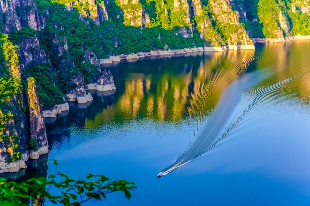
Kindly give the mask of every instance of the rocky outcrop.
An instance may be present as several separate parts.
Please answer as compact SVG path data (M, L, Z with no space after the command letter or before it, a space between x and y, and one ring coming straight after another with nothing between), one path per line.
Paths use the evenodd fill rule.
M98 80L96 86L96 90L102 92L104 92L112 90L116 90L116 87L115 87L112 73L109 70L107 73L105 69L102 73L101 77Z
M283 13L281 12L283 11L280 11L279 16L279 23L282 30L284 31L285 35L286 35L288 34L290 30L290 26L288 21L287 20L287 19Z
M43 111L43 115L45 123L49 124L51 123L55 123L57 119L57 116L64 116L68 115L69 111L69 105L67 101L66 103L62 104L60 104L56 105L53 109L49 110L45 110Z
M58 65L56 69L58 70L59 74L60 75L65 79L67 79L73 72L74 74L74 68L75 64L73 60L70 57L67 39L66 37L60 38L55 34L51 34L50 38L52 39L52 42L50 50L54 55L55 57L54 62L58 63Z
M58 57L62 56L64 53L68 53L68 45L66 37L63 39L58 38L58 36L57 35L53 35L52 40L51 51L54 52L57 56Z
M118 56L113 56L107 59L101 59L100 62L101 65L108 66L111 64L123 61L133 62L139 60L137 59L150 58L158 58L165 57L180 56L190 54L200 53L207 52L221 52L225 51L229 49L235 50L242 49L242 47L245 47L245 45L240 45L236 46L229 46L207 47L198 47L181 49L171 50L159 50L147 52L140 52L136 54L132 54L126 55L123 54ZM90 89L89 87L87 88L91 90L95 90L95 87L91 86L96 84L94 84L90 84L88 85L92 88Z
M97 57L94 52L88 50L85 52L84 59L85 57L85 61L92 63L91 64L96 66L99 70L100 72L100 64Z
M116 0L116 2L118 5L123 11L124 21L124 25L128 26L141 27L143 24L143 16L145 15L143 7L141 3L139 3L139 0L133 0L129 2L128 0Z
M23 39L21 43L18 46L19 48L17 52L19 57L21 69L23 69L36 64L44 64L49 62L49 59L47 59L46 52L40 46L40 44L38 39L36 36L25 39Z
M243 6L240 0L231 0L229 1L231 6L233 9L234 10L239 12L239 15L240 19L244 21L248 19L247 18L246 10Z
M173 15L180 16L177 18L181 18L184 24L184 25L177 25L178 26L191 26L190 16L189 11L189 5L187 1L188 0L174 0L174 7L172 11L173 12L172 17Z
M39 159L39 155L43 155L48 153L48 145L44 120L42 108L39 102L39 100L34 78L32 77L27 78L28 84L28 99L30 126L30 138L36 140L37 145L35 149L30 151L30 158L33 159Z
M263 33L266 38L271 39L278 39L281 41L283 41L287 35L290 30L290 27L284 12L282 12L282 6L280 6L276 0L272 0L268 1L264 0L260 0L258 4L259 9L258 10L258 17L263 26Z
M89 102L91 102L93 99L92 95L88 93L87 94L86 87L84 80L84 76L81 72L80 74L76 75L73 77L71 79L67 84L67 91L66 98L67 96L67 101L72 102L78 102L79 104L83 104Z
M220 23L225 31L223 33L226 37L228 40L228 44L231 45L235 45L239 44L244 45L253 45L252 41L248 35L244 27L240 25L239 19L240 17L238 12L234 11L233 10L229 3L229 1L223 0L210 0L209 2L215 18ZM225 24L229 24L229 27L234 27L234 31L233 33L227 32L224 28L225 28ZM250 46L247 48L251 48L254 49L254 46Z
M87 86L88 90L92 93L96 93L97 91L97 95L104 95L102 94L111 91L115 91L116 89L116 87L115 87L112 73L110 71L106 72L106 70L104 70L101 75L97 82L92 84L88 84Z
M20 30L24 27L29 27L33 29L38 31L45 27L45 18L41 15L38 14L35 2L32 0L0 0L0 16L2 28L4 33L9 34L14 30Z
M308 0L304 0L300 1L296 1L294 2L293 0L292 5L292 12L294 13L297 11L295 10L299 10L303 13L310 15L310 4L309 6L310 1Z
M86 22L90 22L88 20L89 18L94 20L94 22L98 25L102 24L105 21L109 19L107 11L105 5L104 1L100 1L98 4L96 0L70 0L63 3L64 2L60 2L58 3L65 4L68 11L72 11L73 8L77 9L81 15L80 14L80 19L83 20L86 18Z
M184 38L188 38L192 37L193 33L192 34L192 29L187 27L181 27L177 33L177 34L181 34Z

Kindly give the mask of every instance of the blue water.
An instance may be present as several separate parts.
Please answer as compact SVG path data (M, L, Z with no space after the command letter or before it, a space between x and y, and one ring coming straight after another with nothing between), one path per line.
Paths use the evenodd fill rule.
M187 109L190 105L191 95L196 95L195 85L198 85L198 78L203 84L211 81L210 73L227 67L228 62L240 61L245 53L214 55L141 61L134 63L123 63L110 68L115 76L117 90L113 97L105 97L101 102L97 99L86 109L70 109L69 116L48 127L51 152L48 159L56 159L60 162L59 170L73 178L82 179L89 173L105 175L113 179L125 179L136 183L137 187L132 193L132 198L128 201L122 193L109 194L103 202L91 201L84 205L130 205L134 206L157 205L260 205L310 205L310 108L308 101L310 94L310 82L307 75L293 81L271 100L265 102L248 113L237 126L219 144L196 159L159 179L156 177L159 172L173 163L193 144L205 127L213 121L211 117L217 106L230 103L228 96L235 94L227 92L234 82L252 74L267 74L250 88L246 88L242 93L229 116L226 124L222 125L222 132L241 115L255 97L259 88L266 87L307 71L309 63L310 42L297 42L287 45L278 45L260 46L254 55L259 55L267 51L274 55L265 55L261 59L252 62L246 71L230 81L221 91L219 86L211 96L213 102L197 116L188 114ZM155 100L152 114L146 112L148 101L153 95ZM187 88L188 95L179 96L178 88ZM164 118L161 118L160 110L155 107L161 104L163 98ZM54 166L50 164L47 169L49 174L53 172ZM152 79L151 88L147 89L147 79ZM201 67L205 72L201 76ZM142 81L143 87L138 86Z

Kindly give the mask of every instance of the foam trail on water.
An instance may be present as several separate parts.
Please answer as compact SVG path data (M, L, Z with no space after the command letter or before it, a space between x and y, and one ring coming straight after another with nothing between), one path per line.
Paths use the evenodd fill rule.
M232 113L238 103L240 98L243 91L253 86L263 79L258 78L257 73L253 73L245 77L234 83L226 90L226 94L223 95L223 98L212 114L206 126L201 133L194 144L180 157L170 166L163 170L158 174L158 177L168 174L180 167L186 164L199 157L206 152L214 147L224 138L229 135L232 130L242 121L246 115L256 107L269 101L270 101L282 93L281 89L298 77L308 73L308 71L297 75L263 88L259 90L257 94L253 100L237 119L228 127L224 133L219 136L220 132L226 124Z
M263 77L260 72L254 72L245 76L239 80L233 83L225 90L225 94L221 96L223 97L213 112L211 116L208 121L209 122L198 137L197 139L185 153L175 161L176 162L164 170L159 174L165 175L169 173L203 154L206 149L215 139L219 134L231 116L231 115L238 103L244 90L249 88L260 82Z

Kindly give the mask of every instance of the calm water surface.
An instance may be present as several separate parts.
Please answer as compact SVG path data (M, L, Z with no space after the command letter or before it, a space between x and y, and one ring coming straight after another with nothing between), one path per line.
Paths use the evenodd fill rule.
M89 173L104 174L113 179L124 179L135 182L138 188L132 192L132 200L127 200L122 193L109 194L104 202L90 202L85 205L130 205L134 206L161 205L310 205L310 71L310 41L302 41L284 44L258 45L256 51L248 51L221 53L213 53L195 56L145 60L132 63L121 63L111 67L117 89L114 94L96 94L93 103L85 109L80 105L72 105L68 116L57 120L56 124L47 126L50 149L49 159L55 158L60 162L59 170L75 178L83 178ZM161 171L168 173L158 180L157 174ZM48 173L52 173L55 167L49 164Z

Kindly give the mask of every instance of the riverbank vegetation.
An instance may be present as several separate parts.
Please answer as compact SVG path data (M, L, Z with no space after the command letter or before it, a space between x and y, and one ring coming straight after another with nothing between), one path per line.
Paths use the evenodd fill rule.
M169 0L165 1L157 0L142 0L138 1L126 0L105 1L41 0L34 0L38 13L44 20L45 24L43 28L35 30L25 26L19 31L15 30L10 35L10 41L17 45L21 44L22 40L32 37L37 37L51 64L35 64L26 69L28 76L37 76L39 96L44 109L50 108L57 104L63 103L63 98L66 92L66 85L75 74L83 73L86 83L92 83L100 71L85 56L85 51L91 51L99 60L112 56L157 50L180 49L193 47L234 45L239 44L247 45L252 43L250 38L283 38L294 35L310 35L310 16L305 12L306 2L265 0L246 1L242 0L232 4L221 0L200 1L194 0L190 2L182 0Z

